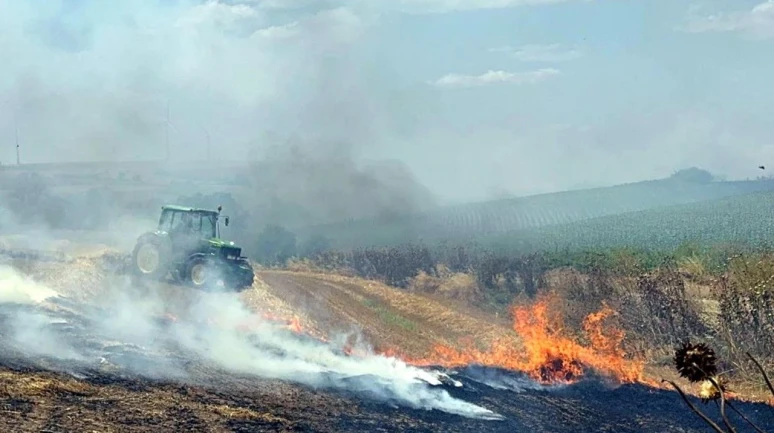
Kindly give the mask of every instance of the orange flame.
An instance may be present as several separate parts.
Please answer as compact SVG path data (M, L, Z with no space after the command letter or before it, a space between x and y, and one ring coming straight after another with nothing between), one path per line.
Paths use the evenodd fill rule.
M512 306L513 329L521 341L521 345L508 338L497 339L487 350L479 350L470 343L463 343L464 350L460 351L445 345L434 346L431 358L411 362L416 365L439 365L449 367L457 367L474 364L525 372L538 381L545 383L570 383L590 370L625 383L641 381L645 363L635 360L627 360L625 352L620 347L625 333L614 329L607 332L603 328L603 320L613 314L613 310L605 304L601 310L586 317L582 327L590 343L585 347L562 334L561 320L557 317L549 317L548 312L549 299L543 298L531 306L525 307Z
M297 334L299 334L303 333L303 329L301 325L301 323L298 317L294 316L289 322L287 326L289 329Z

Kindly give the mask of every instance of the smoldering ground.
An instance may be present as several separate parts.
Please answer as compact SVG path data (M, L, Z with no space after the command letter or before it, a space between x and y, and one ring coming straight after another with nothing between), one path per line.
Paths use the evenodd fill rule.
M200 293L193 295L184 308L186 316L170 322L163 319L169 305L150 291L139 296L136 288L118 278L102 297L88 305L75 302L36 282L6 264L0 268L0 307L3 329L3 353L23 361L73 373L90 368L107 368L150 378L207 383L208 377L192 366L209 366L226 374L291 381L312 387L350 392L365 398L418 409L436 410L468 417L496 420L501 417L490 410L452 397L446 390L432 387L442 383L443 373L411 367L398 359L372 354L347 356L340 347L300 336L280 328L245 308L232 293ZM369 347L360 347L359 351L367 353ZM248 323L248 331L238 329Z

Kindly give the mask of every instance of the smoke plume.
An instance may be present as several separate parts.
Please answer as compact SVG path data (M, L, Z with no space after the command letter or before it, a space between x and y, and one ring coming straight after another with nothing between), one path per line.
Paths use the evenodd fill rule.
M142 0L108 6L96 0L31 3L0 0L0 57L12 59L0 72L0 142L11 143L18 139L21 163L100 162L95 172L79 171L81 180L55 169L50 175L50 197L43 220L50 225L84 225L88 217L61 222L63 206L73 213L76 191L84 185L109 187L91 200L93 209L133 209L137 197L154 200L150 209L165 200L209 190L214 182L220 190L238 194L241 206L252 211L255 225L287 221L308 225L335 219L417 211L433 204L433 197L401 163L366 162L392 143L411 110L395 100L383 77L385 71L367 66L365 44L370 15L324 4L313 7L269 2L198 0L167 2ZM126 170L141 179L122 179L113 161L149 161L148 169L137 166ZM0 164L14 163L16 147L4 146L0 153ZM207 164L194 171L185 171L192 163Z

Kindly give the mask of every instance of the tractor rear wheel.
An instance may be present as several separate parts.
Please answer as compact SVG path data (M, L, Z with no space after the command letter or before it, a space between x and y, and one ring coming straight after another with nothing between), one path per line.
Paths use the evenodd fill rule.
M170 249L167 243L163 240L154 236L145 236L140 239L135 247L133 254L133 266L135 273L141 277L160 280L166 276L168 272Z

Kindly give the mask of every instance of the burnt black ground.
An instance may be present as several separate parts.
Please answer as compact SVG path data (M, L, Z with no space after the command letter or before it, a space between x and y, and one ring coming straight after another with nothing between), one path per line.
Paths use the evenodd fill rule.
M111 419L116 427L133 431L152 431L153 424L190 428L194 431L286 431L352 432L375 431L442 432L710 432L695 415L687 412L682 401L673 392L652 390L641 386L622 386L615 389L608 389L596 382L586 382L560 389L543 392L530 390L519 393L495 389L469 380L464 372L455 376L465 383L452 394L489 407L506 416L506 420L496 421L473 420L443 413L395 406L350 393L316 390L254 378L236 377L205 387L155 381L138 377L123 377L113 374L84 372L83 382L100 387L109 387L117 394L119 389L148 401L153 401L155 391L173 392L181 400L191 400L201 404L226 404L231 407L272 414L277 419L272 422L262 419L230 419L226 417L205 422L193 411L180 410L147 425L135 425L131 398L117 398L98 407L102 417ZM771 408L760 405L741 405L746 415L764 428L772 426L774 421ZM57 404L66 407L94 408L95 403L86 398L71 395L59 397ZM30 414L34 409L29 402L0 395L0 407L14 407ZM737 421L737 432L753 431L732 414L731 419ZM34 374L38 369L23 369L16 365L15 370L19 376ZM19 417L15 428L7 431L30 431L24 428L24 417ZM719 420L717 411L708 410L712 417ZM70 423L67 428L51 431L73 431ZM14 420L12 416L4 419L0 424Z
M696 415L689 411L679 396L673 392L655 389L640 385L625 385L612 387L597 379L591 378L573 385L545 390L528 389L520 391L493 388L474 379L482 373L493 373L501 378L524 380L518 373L473 366L450 376L464 383L460 388L446 387L453 396L488 408L506 417L503 421L481 421L466 419L435 412L403 410L399 412L410 414L413 419L434 426L443 427L438 431L527 432L700 432L711 431ZM736 401L736 406L752 421L760 427L774 428L774 409L764 404L740 404ZM721 423L720 415L714 404L704 405L696 399L690 399L715 421ZM728 409L730 421L736 424L738 432L756 431ZM376 402L360 401L359 406L367 412L385 413L386 409ZM350 429L350 420L338 426L343 429ZM436 431L431 429L418 431Z

